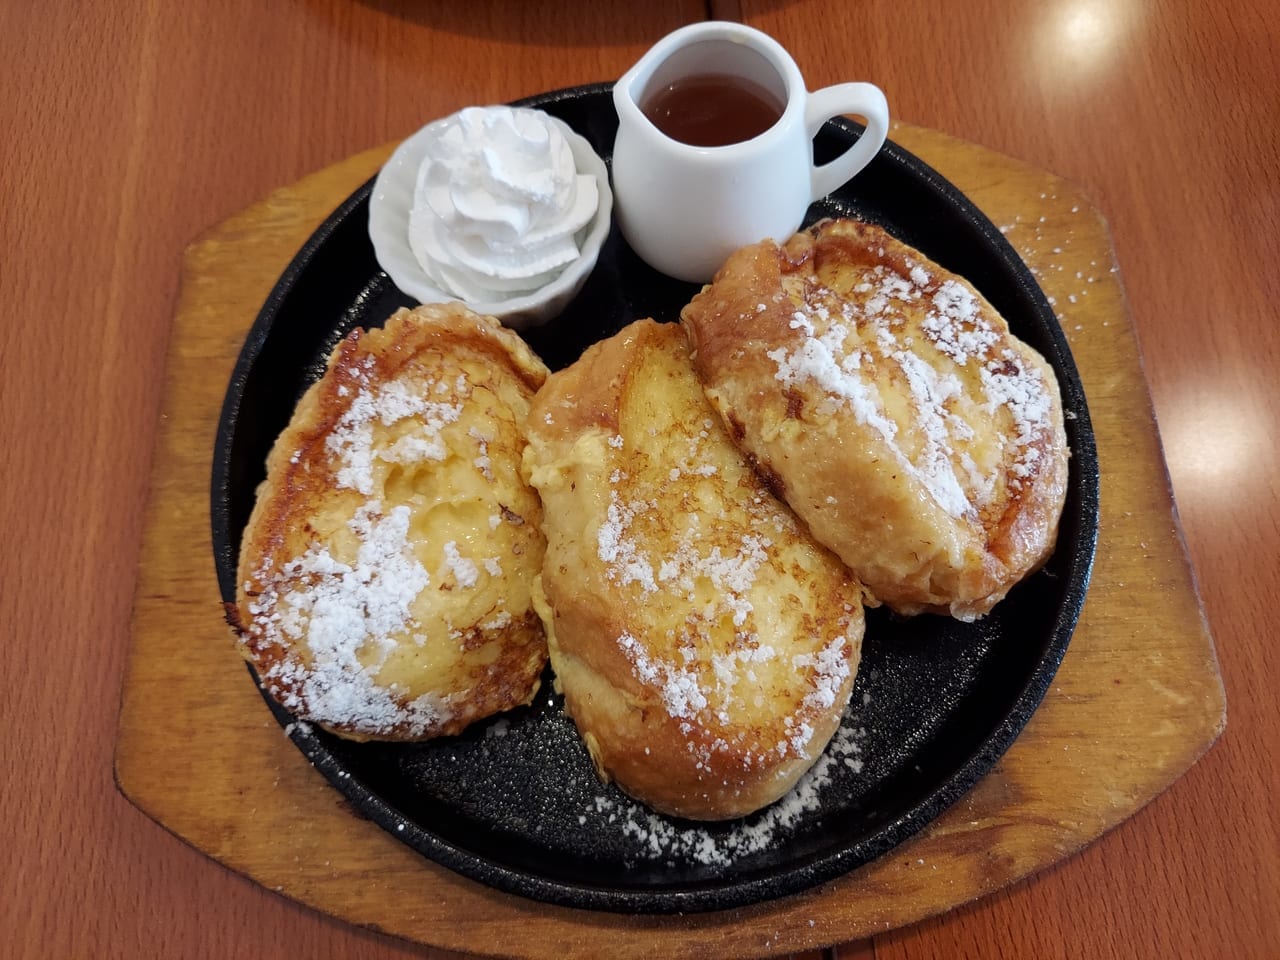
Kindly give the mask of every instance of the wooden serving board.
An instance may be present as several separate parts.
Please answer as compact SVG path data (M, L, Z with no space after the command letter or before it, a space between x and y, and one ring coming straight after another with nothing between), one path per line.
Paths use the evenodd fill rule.
M284 266L324 216L380 166L391 148L374 149L302 180L214 228L186 251L138 582L116 757L116 779L127 797L160 824L232 869L319 911L418 942L456 950L532 958L668 958L786 953L861 938L955 907L1059 861L1135 812L1187 770L1225 728L1225 699L1216 657L1181 540L1154 419L1104 219L1071 184L998 154L929 130L898 123L890 136L957 184L1008 235L1053 300L1079 366L1096 433L1102 481L1100 539L1092 586L1069 651L1043 703L1013 747L971 792L921 833L884 857L837 880L780 901L716 913L679 916L621 915L557 907L494 891L428 861L353 812L285 737L261 701L222 621L210 540L208 492L215 429L225 388L244 336Z

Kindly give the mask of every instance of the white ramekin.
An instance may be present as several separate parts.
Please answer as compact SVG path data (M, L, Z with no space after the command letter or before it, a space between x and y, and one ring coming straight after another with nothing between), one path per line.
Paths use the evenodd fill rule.
M580 255L550 282L534 291L501 301L467 302L436 287L413 255L408 243L408 221L418 173L435 125L425 127L403 142L386 162L374 183L370 199L368 232L379 264L399 289L422 303L459 301L477 313L494 316L513 329L537 326L559 315L580 290L594 268L610 228L613 200L606 165L586 140L557 118L550 117L569 143L578 173L596 177L599 201L594 217L576 234Z

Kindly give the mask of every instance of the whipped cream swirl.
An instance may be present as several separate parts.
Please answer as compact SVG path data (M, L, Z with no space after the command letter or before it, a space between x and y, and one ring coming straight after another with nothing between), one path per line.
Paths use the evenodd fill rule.
M580 255L575 234L594 217L599 199L595 176L578 174L569 142L547 114L530 108L472 107L437 122L418 175L408 228L410 249L424 270L441 289L467 302L502 301L544 286Z

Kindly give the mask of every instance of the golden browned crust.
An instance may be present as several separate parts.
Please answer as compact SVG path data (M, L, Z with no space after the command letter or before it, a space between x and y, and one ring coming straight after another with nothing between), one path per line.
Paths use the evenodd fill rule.
M871 224L825 220L780 246L768 241L737 251L681 315L707 395L733 436L812 531L853 569L875 599L902 613L943 612L968 620L985 613L1052 552L1067 485L1067 451L1058 386L1051 368L1035 351L1015 338L995 309L970 285Z
M535 399L528 425L525 474L543 497L548 548L537 599L548 630L552 664L570 712L602 776L662 812L685 817L716 820L745 814L780 798L815 761L838 726L859 660L863 627L860 587L838 560L818 544L752 472L715 418L690 367L686 340L677 326L641 321L589 349L575 365L552 376Z
M545 638L529 592L544 553L539 500L519 474L524 418L547 369L514 333L455 304L398 311L381 330L354 331L335 348L323 377L307 390L267 459L267 473L242 540L236 605L228 612L245 654L272 695L298 717L352 739L412 740L455 733L477 719L531 700L546 659Z

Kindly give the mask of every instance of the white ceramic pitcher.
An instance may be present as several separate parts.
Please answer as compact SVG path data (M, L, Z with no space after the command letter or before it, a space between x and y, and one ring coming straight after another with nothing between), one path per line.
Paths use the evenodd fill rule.
M870 83L844 83L808 93L797 65L781 45L764 33L737 23L712 21L683 27L656 43L616 84L613 96L620 123L613 155L615 210L625 239L646 262L671 277L706 283L733 250L765 238L783 240L798 228L809 204L844 184L871 161L886 139L890 115L884 94ZM668 137L642 112L646 96L688 76L709 74L741 78L768 91L783 107L780 118L763 133L741 142L715 147L693 146ZM853 147L829 163L815 167L811 141L825 121L840 114L854 114L866 119L866 130Z

